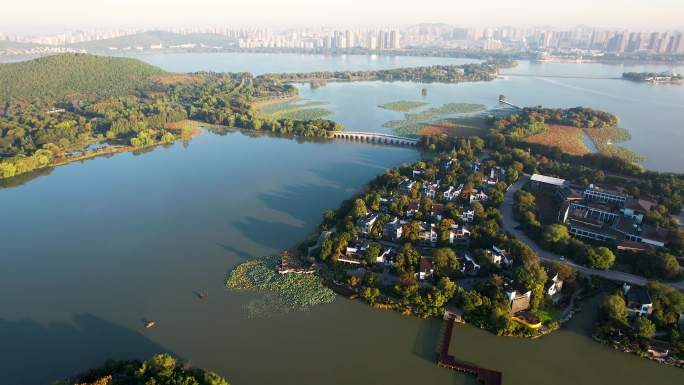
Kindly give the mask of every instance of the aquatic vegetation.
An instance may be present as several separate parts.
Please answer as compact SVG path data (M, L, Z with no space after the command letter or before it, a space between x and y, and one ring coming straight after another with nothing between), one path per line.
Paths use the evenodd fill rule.
M562 125L548 125L545 131L528 137L524 139L527 142L549 146L560 148L563 152L574 155L583 155L590 152L583 140L584 131L581 128ZM603 131L607 129L597 129Z
M626 129L615 127L610 128L584 128L584 132L587 134L601 154L608 156L616 157L633 163L637 163L644 160L642 157L630 150L621 146L614 144L628 140L632 137Z
M394 102L386 103L377 107L389 110L401 112L408 112L424 106L428 105L429 103L418 101L398 101Z
M272 311L280 312L285 311L305 311L317 305L334 302L335 296L334 292L322 284L320 278L314 274L279 274L276 270L276 261L271 258L261 258L241 263L229 275L226 286L231 289L244 290L264 291L276 297L267 295L264 299L247 305L250 316L268 313Z
M282 119L300 120L305 121L312 120L321 119L328 116L333 114L333 112L327 109L321 108L308 108L306 109L301 109L293 110L278 114L278 117Z
M257 106L260 116L267 117L279 117L281 114L302 109L307 108L325 105L330 103L325 101L309 100L295 99L293 100L288 100L279 102L262 104Z
M417 135L423 128L439 119L449 115L468 114L478 112L485 109L485 105L465 103L448 103L439 107L435 107L415 113L406 113L404 119L386 122L382 127L391 128L398 134L405 135Z
M489 124L486 116L481 116L466 116L441 120L428 124L418 124L422 127L417 134L421 136L426 136L441 134L445 134L452 137L458 137L481 136L487 133L489 126ZM400 129L404 130L405 128Z

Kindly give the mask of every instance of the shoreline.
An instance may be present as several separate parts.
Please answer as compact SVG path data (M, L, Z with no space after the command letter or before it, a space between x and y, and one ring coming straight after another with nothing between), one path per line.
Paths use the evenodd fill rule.
M113 156L117 154L133 152L141 150L151 149L161 145L170 144L174 144L180 140L190 140L202 134L202 128L201 124L198 128L193 128L189 135L185 136L179 136L174 142L170 143L156 142L146 146L135 147L130 145L119 145L88 152L84 154L72 157L66 157L62 158L58 157L46 165L22 173L18 173L8 178L0 178L0 181L8 181L14 178L20 177L30 173L62 166L81 161L89 160L100 157Z

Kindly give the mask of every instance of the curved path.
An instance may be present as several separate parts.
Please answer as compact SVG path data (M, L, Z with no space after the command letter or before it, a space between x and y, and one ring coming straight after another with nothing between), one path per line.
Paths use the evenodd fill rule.
M611 280L624 282L637 285L646 285L648 279L644 277L613 270L599 270L586 267L567 261L561 261L561 256L543 249L520 230L516 228L519 224L513 214L514 195L520 188L526 184L530 177L529 175L525 174L506 191L504 202L502 206L503 229L511 234L529 246L543 261L563 263L570 266L577 271L584 274L599 276ZM684 281L673 283L663 283L666 285L684 291Z

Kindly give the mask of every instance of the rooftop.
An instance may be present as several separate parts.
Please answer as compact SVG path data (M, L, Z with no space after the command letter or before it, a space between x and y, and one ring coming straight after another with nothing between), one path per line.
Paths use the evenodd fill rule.
M560 187L564 186L566 182L566 180L558 178L543 175L539 174L535 174L531 176L531 181L553 185Z

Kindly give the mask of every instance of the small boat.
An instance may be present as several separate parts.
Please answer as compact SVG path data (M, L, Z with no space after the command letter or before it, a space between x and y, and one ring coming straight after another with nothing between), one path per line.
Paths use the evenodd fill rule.
M156 326L156 322L154 321L149 321L145 322L145 323L144 327L148 329L152 328Z

